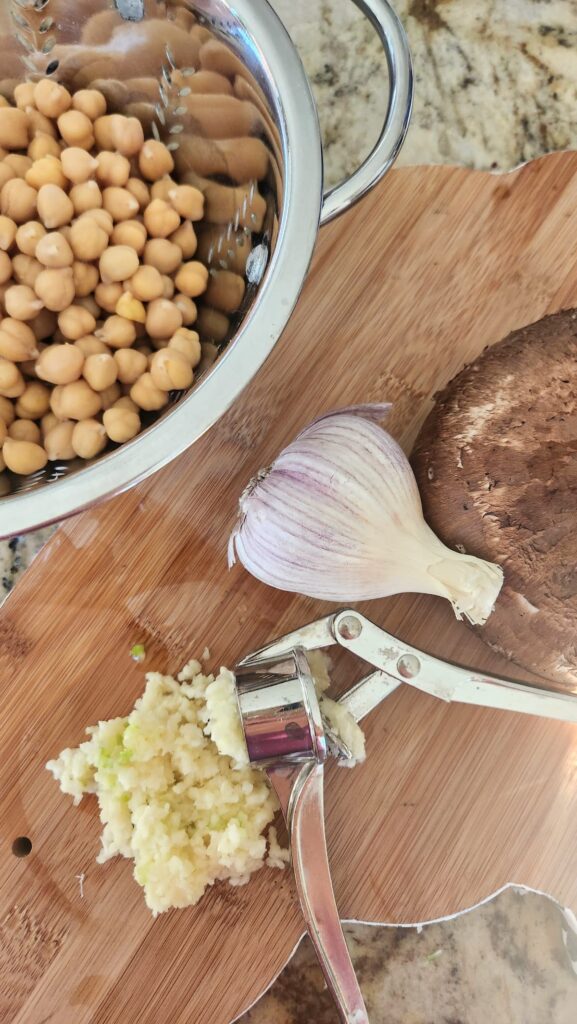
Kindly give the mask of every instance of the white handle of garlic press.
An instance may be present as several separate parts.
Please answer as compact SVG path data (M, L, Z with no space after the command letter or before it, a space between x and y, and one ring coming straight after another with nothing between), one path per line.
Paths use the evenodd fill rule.
M403 682L442 700L522 713L569 722L577 722L577 695L497 677L442 661L396 638L354 610L346 609L334 615L332 622L333 633L339 644L389 675L399 683ZM373 672L365 684L358 684L354 693L356 704L366 706L366 713L387 695L387 689Z
M368 1015L344 937L332 886L325 835L323 788L323 765L314 763L295 796L290 815L290 836L293 868L303 915L326 981L335 1001L343 1024L369 1024Z

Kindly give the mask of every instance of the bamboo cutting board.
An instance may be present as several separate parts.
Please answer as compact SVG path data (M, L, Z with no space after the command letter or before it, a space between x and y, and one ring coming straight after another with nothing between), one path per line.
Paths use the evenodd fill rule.
M244 888L217 887L195 908L151 919L125 860L97 866L99 823L92 798L75 810L42 766L65 746L81 742L85 725L127 712L142 689L145 668L174 671L208 643L214 665L228 664L264 641L323 613L327 606L267 589L238 568L226 572L226 544L240 490L309 419L326 409L356 402L392 400L391 430L408 448L431 404L431 395L468 360L512 329L577 301L577 154L545 158L503 178L449 167L396 170L355 209L322 232L311 274L288 331L267 364L235 407L191 451L139 488L62 526L0 613L3 701L0 728L0 1021L12 1024L225 1024L247 1007L282 968L303 930L290 875L264 869ZM367 719L368 762L352 772L331 767L327 783L328 837L337 897L343 918L409 923L457 912L512 881L548 891L565 904L577 907L577 727L441 702L401 688ZM374 602L361 610L388 629L444 658L498 672L512 671L454 618L448 605L434 599L405 597ZM347 687L360 672L342 657L336 665L336 683ZM25 835L33 844L29 857L14 857L11 842ZM133 642L144 641L148 653L144 667L129 660ZM78 876L85 875L82 899Z

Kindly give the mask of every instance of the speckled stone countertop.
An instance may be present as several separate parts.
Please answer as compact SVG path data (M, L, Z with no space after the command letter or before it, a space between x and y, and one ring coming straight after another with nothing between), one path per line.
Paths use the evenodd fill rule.
M577 6L575 0L396 0L395 6L408 31L413 55L416 87L413 119L400 164L453 163L501 172L550 151L577 147ZM345 928L373 1024L529 1024L574 1024L577 1020L577 938L570 921L550 899L509 889L482 907L453 920L407 929L357 924ZM272 0L299 48L317 100L325 149L326 183L333 184L352 172L372 147L378 135L387 101L386 65L375 32L349 0ZM268 994L242 1020L244 1024L331 1024L338 1020L308 942L304 943ZM0 544L1 587L8 592L52 531L48 530Z

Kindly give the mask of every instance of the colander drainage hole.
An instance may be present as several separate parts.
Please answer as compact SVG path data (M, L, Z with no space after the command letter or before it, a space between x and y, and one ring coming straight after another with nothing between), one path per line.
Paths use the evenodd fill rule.
M15 839L12 844L12 853L18 858L26 857L32 852L32 842L30 838L26 836L20 836Z

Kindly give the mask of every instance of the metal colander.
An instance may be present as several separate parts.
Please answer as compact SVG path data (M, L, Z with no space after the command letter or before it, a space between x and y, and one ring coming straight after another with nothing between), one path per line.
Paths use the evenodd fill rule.
M205 196L205 219L199 229L197 258L209 266L209 291L198 303L198 329L203 345L203 359L191 391L173 394L162 414L148 414L142 433L127 445L111 447L93 461L50 462L43 471L25 478L8 473L1 474L0 536L11 535L60 519L136 483L181 453L220 417L258 369L280 336L300 291L313 250L319 224L341 212L377 181L395 158L407 129L412 95L410 59L403 30L385 0L358 2L378 28L387 54L390 76L389 110L380 140L358 173L322 199L322 146L314 103L300 60L283 26L265 0L235 0L234 9L220 0L7 0L0 9L0 93L10 99L17 83L50 75L72 90L94 87L105 93L109 110L139 117L147 135L161 140L173 151L177 179L198 186ZM229 275L230 295L210 305L224 274Z

